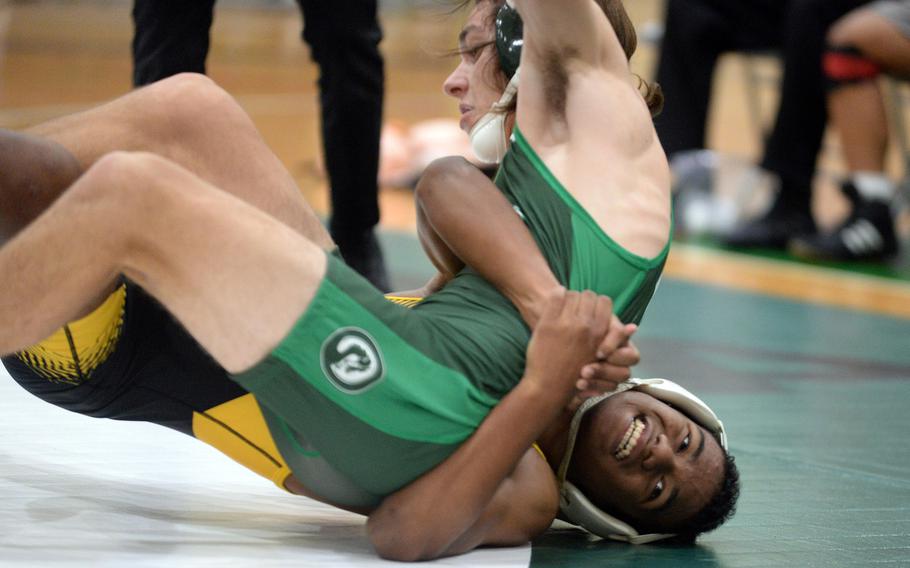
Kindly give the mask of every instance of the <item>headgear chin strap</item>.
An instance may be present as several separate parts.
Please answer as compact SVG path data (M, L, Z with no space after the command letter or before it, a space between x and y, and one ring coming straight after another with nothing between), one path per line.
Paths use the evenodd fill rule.
M499 101L493 104L489 112L484 115L472 128L469 135L473 151L480 161L490 164L498 164L505 155L508 148L505 123L507 116L507 109L514 99L517 93L520 70L516 70Z
M477 158L484 163L493 164L500 163L508 148L505 124L508 110L517 95L520 59L523 45L523 24L519 14L510 0L497 11L495 22L495 44L501 69L509 80L503 95L475 125L469 134L473 150Z
M676 536L668 533L639 534L632 526L601 510L589 500L579 489L566 479L578 432L584 415L597 405L613 395L633 389L646 393L676 408L714 435L723 449L727 452L727 439L723 424L712 410L699 398L675 382L664 379L633 379L620 384L615 391L587 399L578 409L572 419L566 451L557 473L560 492L560 511L568 521L579 526L600 537L637 544L644 544Z

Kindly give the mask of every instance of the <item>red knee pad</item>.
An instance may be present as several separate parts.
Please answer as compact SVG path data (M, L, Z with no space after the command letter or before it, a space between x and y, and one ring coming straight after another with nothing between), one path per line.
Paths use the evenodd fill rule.
M823 58L823 69L828 89L831 90L846 85L875 80L881 72L881 67L875 62L868 58L854 46L830 46L826 48Z

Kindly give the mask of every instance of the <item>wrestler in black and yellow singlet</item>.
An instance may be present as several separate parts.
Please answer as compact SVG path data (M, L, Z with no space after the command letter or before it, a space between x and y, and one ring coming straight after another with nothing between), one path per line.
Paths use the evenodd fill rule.
M132 283L124 283L92 314L59 330L50 338L20 354L3 358L3 362L12 377L29 392L59 407L88 416L121 420L153 422L196 437L210 444L259 474L282 485L289 472L269 433L259 408L252 396L230 379L224 370L213 361L184 329L152 298Z

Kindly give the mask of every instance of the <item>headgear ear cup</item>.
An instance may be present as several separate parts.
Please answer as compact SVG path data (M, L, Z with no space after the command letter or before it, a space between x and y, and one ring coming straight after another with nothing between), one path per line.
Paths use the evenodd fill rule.
M491 164L498 164L505 155L508 148L506 136L505 123L507 117L506 110L516 96L520 72L516 70L499 101L493 105L490 111L479 119L477 123L473 126L469 135L473 151L480 161Z
M498 10L495 20L495 43L499 59L500 67L508 78L512 78L519 66L523 42L523 23L517 10L508 2Z
M507 2L499 10L495 19L495 44L501 69L510 80L500 99L475 125L469 134L473 151L480 161L490 164L498 164L504 156L508 148L505 125L507 110L517 95L520 59L523 42L523 24L518 12L511 3Z
M614 540L636 544L644 544L675 536L671 534L656 533L640 535L633 527L615 517L605 513L588 500L582 492L570 482L566 481L560 489L560 509L563 515L574 523L584 528L593 534Z
M560 511L567 520L601 537L638 544L643 544L671 537L676 535L663 533L639 534L633 527L600 509L584 496L578 488L566 480L566 476L583 415L611 396L627 390L639 390L673 406L703 427L715 436L723 449L727 452L727 439L724 425L704 402L686 389L674 382L664 379L636 379L632 378L619 385L615 391L588 399L580 406L572 420L566 452L557 473L560 490Z

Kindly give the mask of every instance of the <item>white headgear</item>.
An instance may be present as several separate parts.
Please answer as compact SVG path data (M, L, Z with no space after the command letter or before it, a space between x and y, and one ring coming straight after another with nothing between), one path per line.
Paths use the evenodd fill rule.
M480 161L490 164L497 164L501 162L508 148L505 124L508 109L517 95L520 62L523 43L523 22L512 0L508 0L496 13L494 41L501 69L510 80L498 102L475 124L469 135L474 153Z
M507 116L507 110L517 94L520 71L518 68L508 83L500 99L491 108L473 127L469 134L473 151L480 161L490 164L498 164L505 155L508 148L505 123Z
M568 521L604 538L638 544L643 544L671 537L676 535L667 533L640 534L630 525L603 511L593 504L579 489L566 479L567 474L578 431L584 414L601 402L618 393L634 389L648 394L676 408L714 435L723 449L727 451L727 439L723 424L712 410L700 399L680 385L665 379L637 379L633 378L621 383L615 391L587 399L577 410L571 423L568 443L564 457L557 473L560 491L560 509L563 515Z

